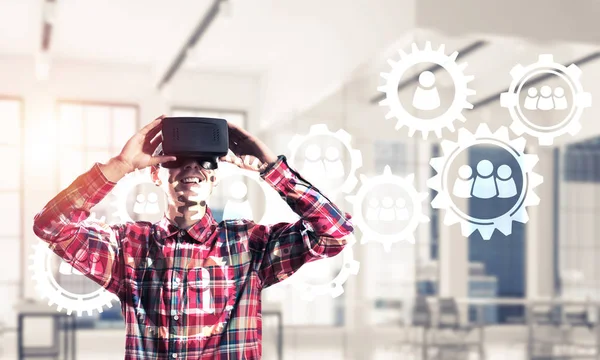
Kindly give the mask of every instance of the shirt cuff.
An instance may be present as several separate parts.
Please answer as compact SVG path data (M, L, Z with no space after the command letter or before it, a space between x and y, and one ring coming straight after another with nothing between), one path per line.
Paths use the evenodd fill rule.
M287 163L287 158L283 155L279 155L277 161L276 161L270 165L262 172L260 174L263 179L274 187L278 187L282 181L286 180L290 180L296 177Z

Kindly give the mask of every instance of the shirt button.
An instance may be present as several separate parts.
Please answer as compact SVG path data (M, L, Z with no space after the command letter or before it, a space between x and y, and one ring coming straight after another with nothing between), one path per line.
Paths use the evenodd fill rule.
M173 359L174 358L177 358L177 354L172 354Z
M172 318L174 318L174 320L178 320L179 319L178 315L176 315Z
M184 236L186 234L185 230L182 230L178 233L182 236Z

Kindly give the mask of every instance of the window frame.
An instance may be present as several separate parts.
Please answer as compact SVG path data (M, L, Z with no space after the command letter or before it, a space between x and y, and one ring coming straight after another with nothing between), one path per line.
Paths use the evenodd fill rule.
M0 94L0 101L11 101L19 103L18 126L20 130L19 141L17 144L0 143L0 146L16 147L19 152L18 160L19 164L18 178L17 183L18 185L16 189L4 190L0 191L1 193L6 194L16 193L19 200L19 224L16 226L18 231L16 236L8 235L0 235L1 239L12 239L17 238L19 241L18 249L19 253L17 256L19 262L18 266L19 268L18 275L16 280L0 280L0 288L9 287L16 287L16 302L21 301L25 298L25 281L28 277L26 274L28 267L25 257L26 252L25 229L25 158L25 102L23 97L14 95Z

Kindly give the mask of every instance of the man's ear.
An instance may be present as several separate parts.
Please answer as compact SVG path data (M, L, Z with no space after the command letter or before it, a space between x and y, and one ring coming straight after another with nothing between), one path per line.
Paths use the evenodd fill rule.
M213 187L215 187L219 185L220 181L220 174L218 169L215 169L213 172L212 176L214 176Z

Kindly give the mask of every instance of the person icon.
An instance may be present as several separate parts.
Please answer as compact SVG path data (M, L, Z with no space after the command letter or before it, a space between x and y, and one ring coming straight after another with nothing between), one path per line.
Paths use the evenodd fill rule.
M146 196L143 194L138 194L136 197L136 202L135 202L133 210L135 214L141 215L145 213L146 206L147 204L146 200Z
M403 197L398 197L395 204L396 206L396 210L395 208L396 214L396 220L399 221L403 221L408 220L409 216L408 210L406 207L406 201Z
M187 281L190 291L194 300L199 302L200 308L198 309L200 313L209 314L213 314L215 310L215 306L210 287L211 277L209 271L205 268L194 268L187 274Z
M547 111L547 110L551 110L555 108L554 100L552 96L552 90L550 86L545 85L541 87L540 92L540 96L537 106L538 104L537 109Z
M488 160L481 160L477 165L476 169L477 175L474 180L472 194L475 197L481 199L489 199L497 196L496 181L495 177L493 175L494 171L494 167L492 163Z
M82 264L85 264L84 267L85 274L75 268L72 264L64 260L62 260L59 266L59 273L62 275L79 275L77 276L89 274L94 275L101 274L105 271L103 265L99 261L100 259L100 255L96 253L89 253L84 250L79 250L76 255L76 259Z
M453 188L452 194L460 198L468 198L472 197L472 190L474 181L472 168L468 165L462 165L458 171L458 177L455 182Z
M304 156L303 173L305 173L307 178L313 181L321 179L325 171L325 167L323 162L321 158L321 147L315 144L310 144L305 148Z
M415 91L413 98L413 106L418 109L427 111L437 109L440 105L440 98L438 90L434 83L436 82L435 75L430 71L423 71L419 76L419 85Z
M527 92L527 96L524 102L524 108L528 110L537 110L539 98L538 91L535 87L530 87Z
M567 109L568 105L567 100L565 96L565 92L563 88L559 86L554 89L554 100L555 110L563 110Z
M379 201L377 198L373 197L374 198L369 199L366 213L366 217L367 222L371 222L378 221L379 219L379 214L380 206Z
M227 202L224 208L223 215L223 219L253 219L253 215L251 206L247 199L245 199L247 192L247 188L243 181L239 180L232 184L230 188L231 198Z
M397 220L396 219L396 210L394 207L395 203L392 198L393 197L387 196L382 199L381 206L381 210L379 216L379 220L388 222Z
M330 146L326 149L324 163L325 172L325 176L329 179L338 179L343 178L345 174L344 169L343 163L341 162L339 150L334 146Z
M152 192L151 193L147 195L147 200L145 208L145 213L148 214L157 214L161 211L160 210L158 202L158 196L156 193Z
M509 198L513 197L517 195L517 187L515 182L512 176L512 170L509 165L503 164L498 168L497 172L497 176L498 198Z

